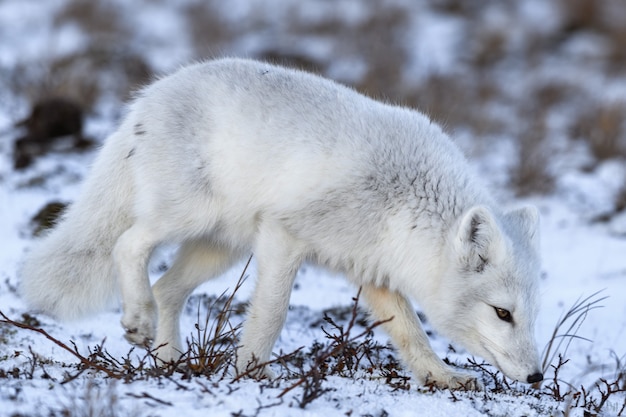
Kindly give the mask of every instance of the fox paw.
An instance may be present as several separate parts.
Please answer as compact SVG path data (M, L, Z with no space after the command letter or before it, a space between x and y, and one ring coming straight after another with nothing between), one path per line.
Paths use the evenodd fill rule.
M153 339L151 335L141 332L136 328L124 328L125 330L124 338L133 345L145 348L149 348L152 344Z
M134 312L124 313L121 323L125 331L125 339L132 344L142 347L150 347L155 337L155 331L156 313L154 308L147 308Z
M165 363L176 362L180 360L183 355L183 352L181 348L177 346L177 344L169 342L162 342L154 341L152 345L153 350L151 351L154 355L160 362Z
M244 376L252 378L256 380L263 380L261 379L273 380L277 377L274 371L273 371L266 365L261 365L257 366L251 366L246 370L242 372L238 372L239 376Z
M477 376L469 373L450 370L447 370L436 373L429 373L425 379L424 385L435 387L442 389L464 390L479 391L484 389L483 384L479 381Z
M243 376L250 377L256 379L267 379L272 380L276 378L276 374L270 369L268 365L263 363L259 363L256 359L238 359L236 367L238 376Z

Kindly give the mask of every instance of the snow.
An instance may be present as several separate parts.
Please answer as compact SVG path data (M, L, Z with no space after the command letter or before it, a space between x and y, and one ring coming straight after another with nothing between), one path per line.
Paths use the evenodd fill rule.
M626 78L603 69L612 50L610 42L600 32L584 31L555 46L554 52L525 61L523 56L533 36L553 36L566 21L556 1L523 0L516 8L488 1L483 12L471 11L467 16L443 10L442 2L393 2L406 10L409 29L400 35L408 50L403 72L406 83L421 82L434 74L448 74L471 83L464 72L467 49L466 37L481 27L502 33L506 58L490 75L505 99L479 107L511 127L509 131L481 137L465 126L458 126L458 141L471 158L472 163L506 204L532 203L540 208L543 273L540 285L542 309L535 328L540 350L550 337L557 319L577 300L601 290L602 308L591 310L577 333L587 341L575 340L568 349L560 378L575 385L594 383L599 377L611 377L616 359L626 355L626 212L619 213L608 222L593 221L614 209L614 200L626 181L624 158L601 161L587 169L593 159L582 144L564 138L574 111L604 100L626 101ZM527 389L520 384L505 392L465 393L423 389L395 390L378 377L360 373L354 378L329 376L323 386L331 390L302 409L298 407L300 388L278 397L294 381L262 382L246 379L230 383L230 377L155 378L124 383L90 370L62 385L67 374L76 373L77 358L39 334L0 325L0 375L16 367L25 373L32 371L33 378L0 377L0 416L62 415L60 409L71 408L77 415L90 406L114 411L103 415L214 416L250 415L285 416L369 415L374 416L526 416L555 415L568 405ZM103 39L88 37L76 23L54 24L54 16L73 0L46 1L2 0L0 10L0 311L16 320L29 311L14 289L19 285L18 268L21 259L32 243L30 219L45 203L55 200L71 201L79 194L82 181L95 152L75 154L53 153L38 159L33 166L21 172L13 170L11 141L20 133L10 126L28 113L29 94L16 91L8 74L20 64L30 69L44 67L47 61L92 47ZM354 83L368 74L368 51L359 56L341 47L345 41L323 32L303 36L294 26L344 25L351 30L367 21L372 12L364 3L351 0L324 2L318 0L271 2L239 1L211 3L236 34L220 43L220 54L254 56L272 48L300 54L326 65L326 75ZM547 115L554 156L550 158L557 185L549 195L517 198L506 181L515 148L510 133L529 129L523 117L515 112L513 102L526 100L533 87L557 82L577 89L573 99ZM145 0L134 2L115 2L135 36L117 46L139 49L156 74L162 73L197 58L183 10L195 0L175 2ZM287 323L275 350L287 352L325 339L320 327L309 327L310 322L321 319L325 309L350 306L357 290L340 275L306 264L297 275ZM103 341L107 352L117 358L127 357L130 347L123 338L119 306L95 316L73 323L60 323L45 316L37 316L41 327L62 342L73 341L83 354ZM107 94L87 120L86 133L100 142L113 130L124 105ZM243 268L243 262L212 282L203 285L194 293L218 295L233 288ZM468 354L456 345L456 354L448 349L450 342L435 334L431 342L439 355L466 364ZM176 247L164 247L155 255L150 270L156 280L160 263L168 263ZM255 272L254 261L235 300L244 302L252 292ZM197 306L189 304L183 319L184 334L192 334L197 317ZM612 397L604 410L605 416L618 414L624 395ZM377 328L373 338L384 345L388 338ZM131 355L136 361L144 354L136 350ZM584 415L579 406L570 415Z

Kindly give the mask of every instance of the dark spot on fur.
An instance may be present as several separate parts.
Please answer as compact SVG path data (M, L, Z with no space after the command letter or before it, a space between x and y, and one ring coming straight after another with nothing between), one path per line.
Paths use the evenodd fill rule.
M126 155L126 159L128 159L135 154L135 148L132 148L129 152L127 156Z
M134 127L134 131L135 135L144 135L146 132L142 123L136 123Z

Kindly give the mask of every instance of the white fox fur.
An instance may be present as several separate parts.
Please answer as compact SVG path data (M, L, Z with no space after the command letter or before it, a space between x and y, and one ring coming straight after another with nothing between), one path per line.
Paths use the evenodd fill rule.
M104 144L80 195L57 227L28 253L21 270L23 295L33 307L67 320L100 310L121 291L126 338L135 344L165 345L156 351L162 360L176 359L181 351L179 316L189 294L202 282L216 276L252 250L258 262L258 279L239 346L237 368L242 373L255 361L267 362L284 323L294 276L302 260L312 260L339 271L361 288L375 318L394 318L384 326L419 383L433 383L442 387L479 386L475 376L446 366L432 350L409 299L416 300L437 330L500 368L510 378L531 382L541 379L533 326L537 312L538 244L538 213L533 207L503 212L476 180L462 154L436 124L417 111L378 102L319 76L249 60L225 59L188 66L142 90L120 127ZM151 289L145 269L153 248L164 241L183 244L174 265Z

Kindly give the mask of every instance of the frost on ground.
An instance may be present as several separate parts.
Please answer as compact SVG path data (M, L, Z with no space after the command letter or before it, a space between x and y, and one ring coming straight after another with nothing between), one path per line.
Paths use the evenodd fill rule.
M202 2L53 0L42 3L7 0L0 3L0 309L7 316L0 325L0 416L329 415L370 416L437 415L447 416L624 415L626 332L626 84L626 5L620 0L524 0L516 2L447 0L415 1L258 1ZM61 323L29 311L19 298L17 267L38 226L31 218L50 202L58 209L75 199L95 148L114 129L132 90L152 77L194 60L221 55L257 57L313 70L375 96L417 107L445 126L501 199L510 204L533 203L541 209L543 270L541 284L542 308L536 329L540 348L546 345L546 380L538 389L504 380L500 374L428 328L434 349L442 358L479 374L486 386L485 392L440 391L416 387L400 364L384 333L353 307L358 291L341 277L308 265L299 272L286 326L275 349L278 381L234 379L227 366L235 353L232 347L254 280L254 260L231 303L229 320L217 320L245 265L239 265L218 280L205 284L189 299L183 319L191 355L177 368L157 367L148 353L132 348L123 340L119 307L76 323ZM41 142L37 124L13 125L28 117L37 101L60 96L80 106L84 119L80 138L70 131L58 140ZM168 266L175 247L164 247L155 255L150 269L155 280ZM27 157L16 160L18 138ZM572 312L554 336L555 324Z

